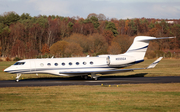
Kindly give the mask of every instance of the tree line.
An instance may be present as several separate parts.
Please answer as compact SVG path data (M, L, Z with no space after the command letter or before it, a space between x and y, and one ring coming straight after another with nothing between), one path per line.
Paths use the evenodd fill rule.
M39 16L32 17L27 13L23 13L21 16L14 12L6 12L2 15L0 15L0 56L5 57L34 58L46 56L66 57L75 56L80 56L91 55L95 56L99 54L117 54L124 53L132 43L134 37L142 35L158 37L163 37L176 36L176 39L163 40L155 41L151 42L150 46L151 46L147 53L147 57L152 58L156 57L157 54L167 53L171 53L172 57L172 52L179 51L180 45L180 19L169 20L165 19L142 18L126 19L121 19L119 20L115 18L109 19L103 14L98 14L92 13L88 15L86 19L78 17L66 17L50 15L50 16L39 15Z

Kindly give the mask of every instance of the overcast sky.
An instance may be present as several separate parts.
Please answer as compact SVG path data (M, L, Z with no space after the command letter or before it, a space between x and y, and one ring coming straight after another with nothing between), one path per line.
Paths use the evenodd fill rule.
M45 15L57 15L67 17L79 16L85 18L87 18L88 14L93 13L99 14L101 13L105 15L108 18L126 19L129 18L143 18L141 17L149 18L170 19L180 19L180 0L0 0L0 13L1 15L5 12L13 11L20 15L23 13L28 13L32 16Z

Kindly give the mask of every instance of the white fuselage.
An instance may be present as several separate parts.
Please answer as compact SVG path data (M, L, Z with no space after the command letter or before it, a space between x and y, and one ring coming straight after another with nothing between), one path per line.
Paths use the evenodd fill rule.
M101 55L98 57L85 57L67 58L57 58L39 59L28 59L19 61L13 65L12 65L3 71L5 71L11 73L20 73L24 74L35 73L44 73L58 75L69 76L84 75L91 74L92 71L95 72L106 70L110 70L125 67L134 64L136 62L133 57L126 56L120 55Z

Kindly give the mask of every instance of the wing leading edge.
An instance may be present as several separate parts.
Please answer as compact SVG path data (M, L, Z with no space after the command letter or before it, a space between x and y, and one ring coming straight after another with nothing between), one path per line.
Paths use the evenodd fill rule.
M125 69L119 69L107 70L93 71L73 71L59 72L61 74L93 74L91 73L98 74L107 74L116 73L127 72L136 70L147 69L153 68L161 61L163 57L161 57L159 58L147 67L145 68L139 68Z

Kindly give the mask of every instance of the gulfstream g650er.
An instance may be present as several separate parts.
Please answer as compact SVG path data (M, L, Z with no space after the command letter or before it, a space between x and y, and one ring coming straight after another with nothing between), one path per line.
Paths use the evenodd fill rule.
M136 70L154 68L158 62L163 58L161 57L159 58L153 63L146 68L142 68L124 69L120 69L118 68L123 68L131 65L139 63L144 61L144 57L148 47L149 43L149 41L159 39L166 39L175 38L173 37L164 37L160 38L145 36L137 36L128 50L124 54L112 55L100 55L96 57L82 57L64 58L60 58L40 59L29 59L21 60L12 65L4 70L6 72L10 73L17 74L16 80L18 83L20 75L23 74L30 74L34 73L36 74L41 73L57 75L62 76L83 76L86 80L88 75L89 75L96 80L97 80L98 76L95 74L107 74L121 72L126 72Z

